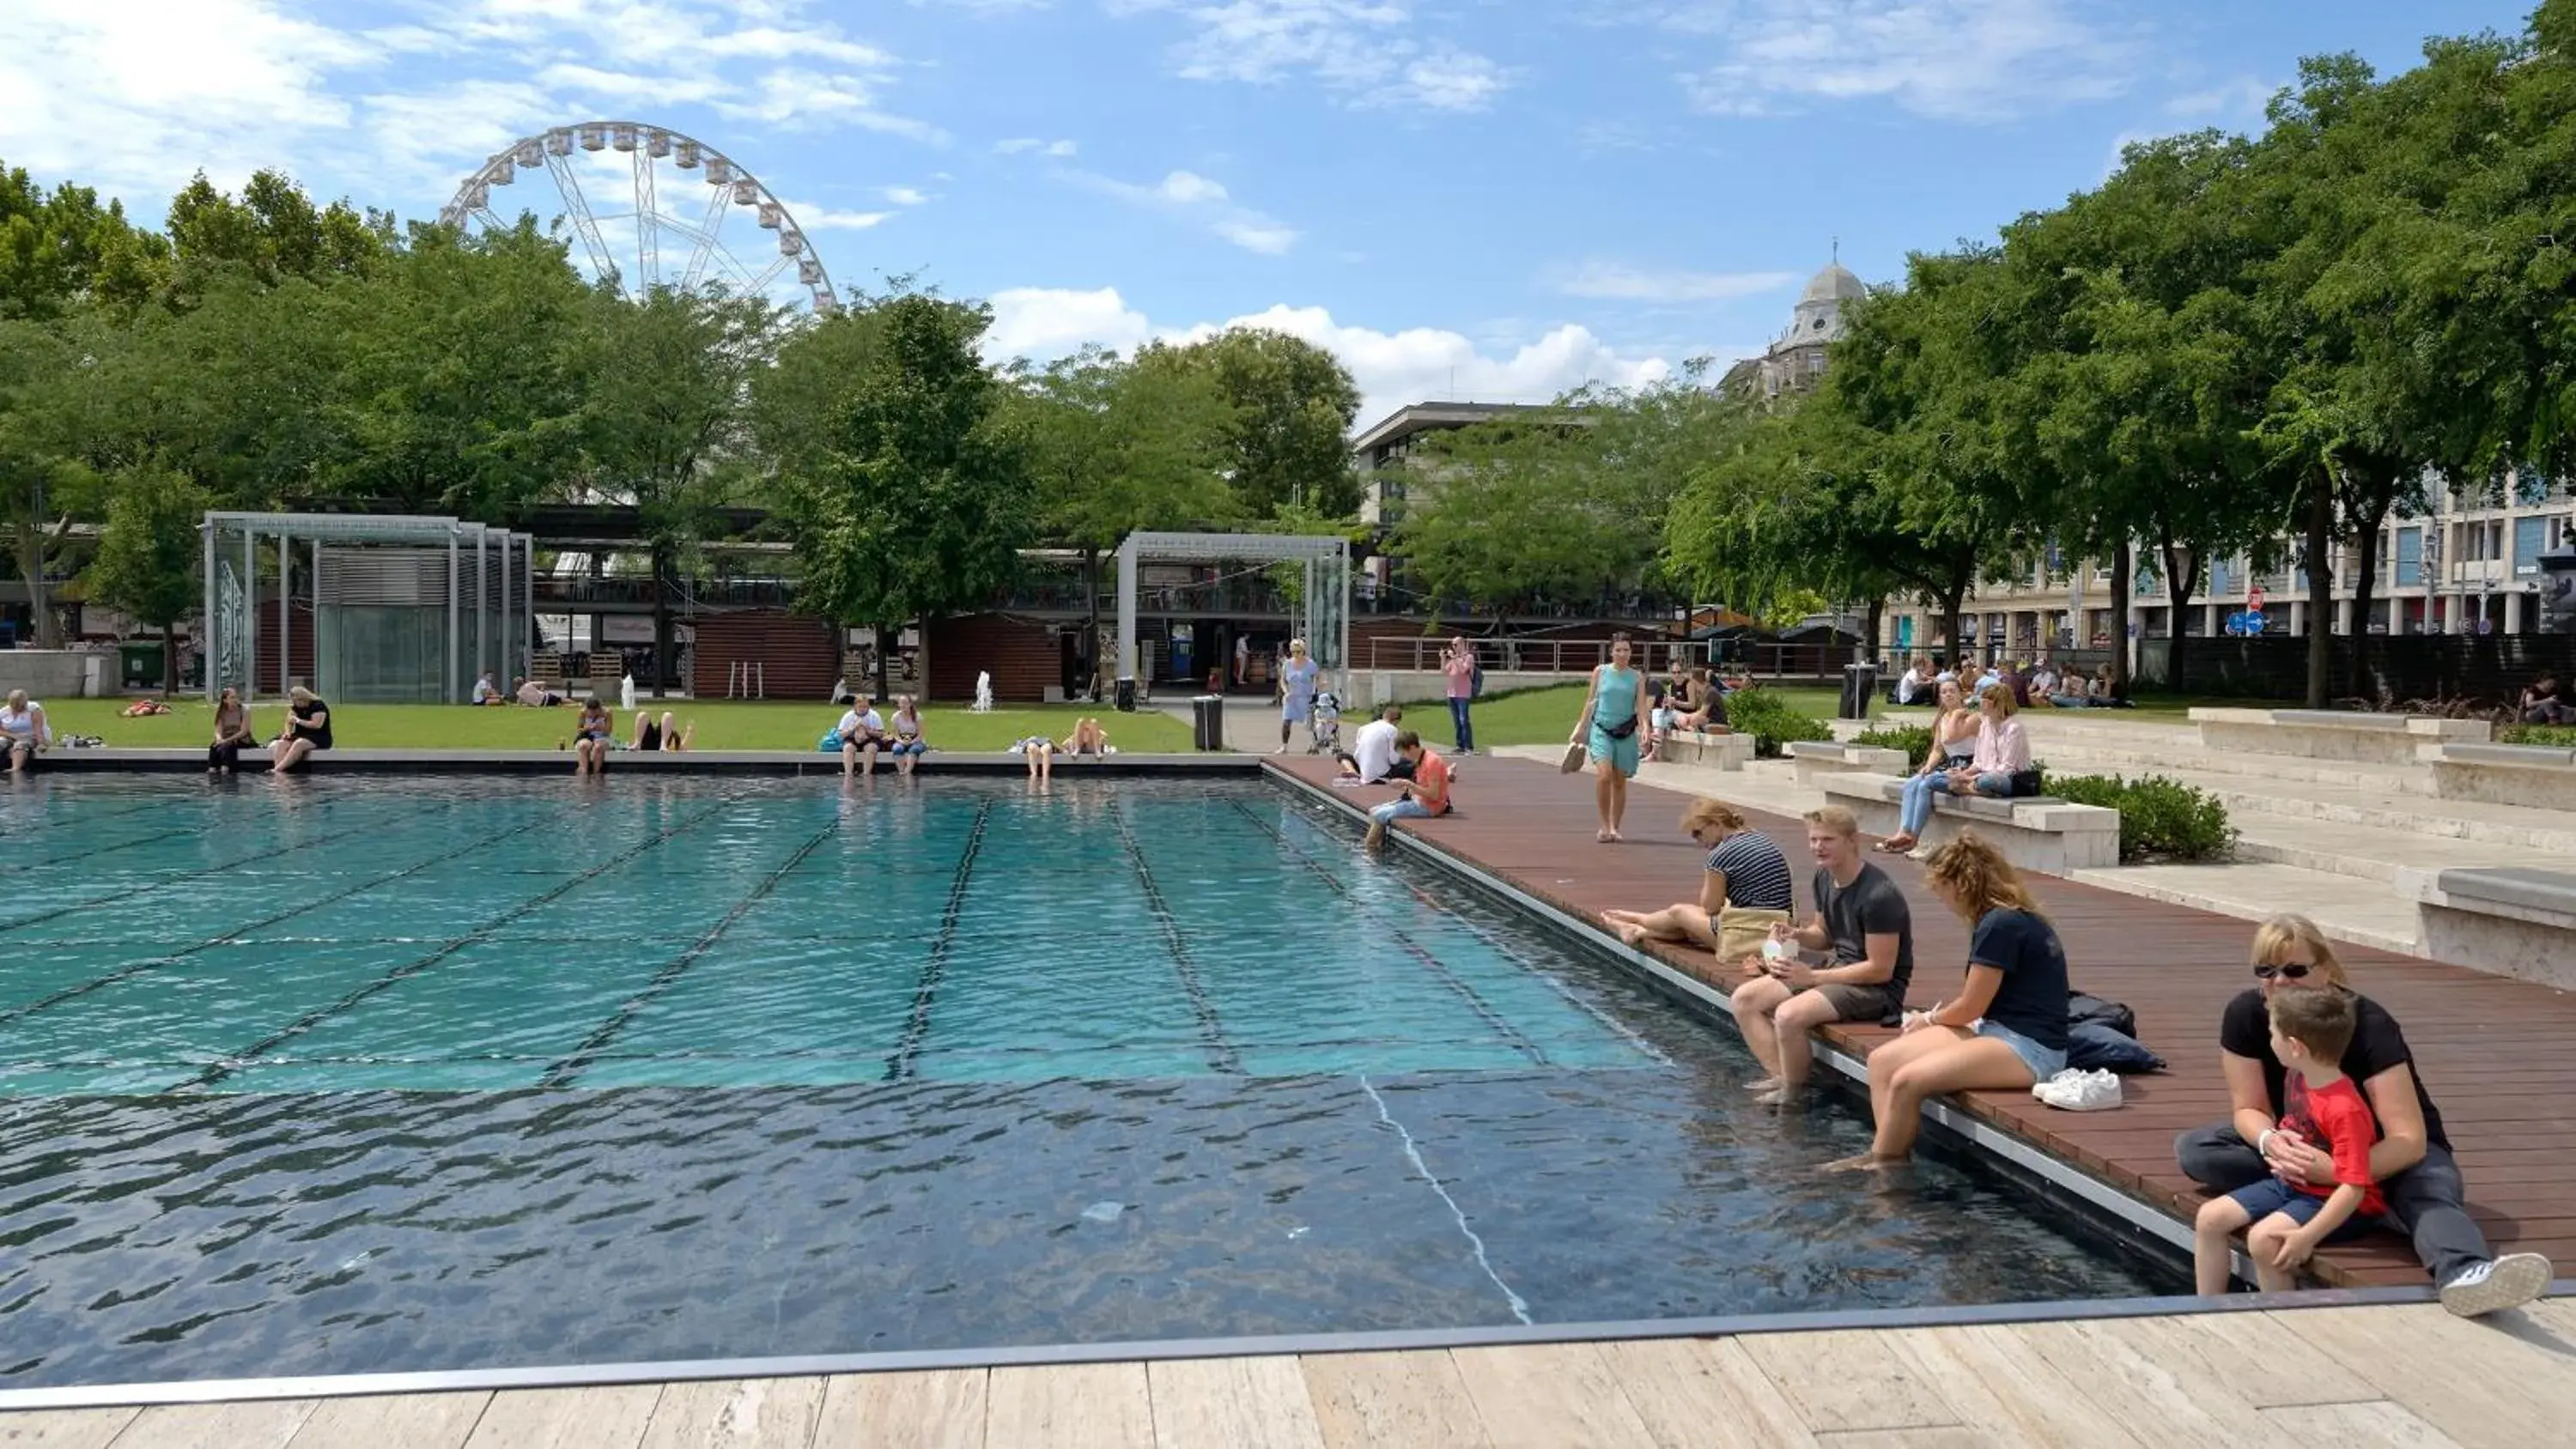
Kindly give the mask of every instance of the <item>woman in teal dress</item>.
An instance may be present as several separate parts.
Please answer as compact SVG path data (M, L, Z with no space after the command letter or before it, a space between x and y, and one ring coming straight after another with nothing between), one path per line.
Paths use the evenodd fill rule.
M1643 674L1631 666L1632 645L1623 631L1612 636L1610 663L1595 667L1586 701L1569 743L1583 742L1596 777L1596 805L1600 819L1596 841L1617 842L1625 807L1627 779L1638 769L1642 726L1646 710L1646 692Z

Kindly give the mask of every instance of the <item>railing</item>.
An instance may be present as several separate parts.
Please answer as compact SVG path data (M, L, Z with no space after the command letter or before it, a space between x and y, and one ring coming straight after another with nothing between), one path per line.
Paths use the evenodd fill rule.
M659 597L658 585L649 578L619 577L538 577L534 582L534 599L541 609L551 606L558 611L585 606L651 606ZM783 578L757 577L674 583L668 600L675 609L701 606L785 608L791 604L794 584Z
M1848 643L1706 642L1635 638L1632 642L1632 665L1653 674L1708 665L1730 676L1787 679L1837 678L1852 655ZM1610 641L1606 635L1577 639L1538 638L1520 639L1471 638L1467 641L1478 662L1487 672L1582 675L1609 659ZM1371 638L1364 667L1376 671L1439 672L1450 637Z

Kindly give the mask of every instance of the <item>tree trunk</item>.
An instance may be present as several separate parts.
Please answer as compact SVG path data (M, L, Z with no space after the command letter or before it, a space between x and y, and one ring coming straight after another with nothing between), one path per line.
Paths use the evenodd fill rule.
M891 663L898 634L898 626L880 624L876 629L876 648L875 652L876 674L874 698L881 702L891 699Z
M61 647L58 627L52 614L44 580L44 562L48 549L42 511L42 491L40 485L37 496L38 517L18 524L16 544L21 571L27 587L31 606L32 648L55 649Z
M654 604L654 633L652 693L657 700L664 695L664 682L670 675L672 667L671 617L668 602L669 589L667 555L663 547L656 543L651 552Z
M1866 610L1866 635L1859 648L1859 661L1865 663L1875 663L1878 657L1887 601L1884 595L1871 597Z
M2127 622L2128 606L2132 591L2132 552L2127 540L2122 540L2114 546L2110 583L2110 625L2113 643L2113 695L2125 699L2129 691L2131 670L2130 651Z
M2308 482L2308 502L2305 547L2312 601L2322 593L2330 597L2335 509L2334 479L2321 462L2312 466ZM2305 701L2308 709L2325 709L2330 687L2332 634L2330 609L2310 608L2308 622L2309 651Z
M2366 699L2376 697L2372 670L2373 640L2369 626L2377 578L2377 542L2385 525L2385 510L2362 514L2356 521L2355 591L2352 606L2352 662L2348 688L2353 696ZM2311 606L2322 596L2312 576L2310 592Z
M2162 559L2169 607L2168 623L2169 639L2166 688L2175 693L2187 693L2185 667L2187 635L2183 617L2195 590L2198 558L2196 553L2175 544L2169 535L2160 538L2160 555Z
M1963 673L1974 664L1970 656L1973 648L1962 638L1962 616L1965 596L1973 585L1976 564L1972 555L1951 570L1948 582L1941 591L1946 645L1949 654L1948 667Z
M1083 549L1087 628L1084 636L1091 665L1088 675L1095 694L1099 691L1102 674L1101 625L1099 570L1099 549L1087 546ZM1118 665L1123 668L1124 660L1119 660Z
M165 668L164 693L165 700L176 696L179 689L179 665L176 645L175 620L162 625Z

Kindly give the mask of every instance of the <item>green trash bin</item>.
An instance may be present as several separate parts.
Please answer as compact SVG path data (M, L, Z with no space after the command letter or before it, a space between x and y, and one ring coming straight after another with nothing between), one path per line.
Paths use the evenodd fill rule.
M163 643L157 641L126 641L118 645L121 662L121 687L127 690L159 690L165 681L165 659Z

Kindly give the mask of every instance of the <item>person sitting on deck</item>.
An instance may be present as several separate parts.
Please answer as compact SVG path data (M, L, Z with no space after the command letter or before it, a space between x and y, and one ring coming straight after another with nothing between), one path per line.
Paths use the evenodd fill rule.
M2267 1001L2283 992L2333 990L2352 994L2357 1028L2336 1066L2361 1089L2380 1133L2369 1164L2395 1226L2411 1235L2418 1257L2433 1274L2444 1307L2458 1316L2477 1316L2525 1304L2549 1288L2554 1268L2545 1256L2526 1252L2497 1257L2464 1206L2464 1184L2442 1123L2396 1019L2373 999L2352 991L2346 972L2316 924L2301 916L2278 915L2260 924L2253 939L2252 960L2256 982L2229 1001L2222 1015L2219 1035L2231 1113L2228 1121L2185 1131L2175 1142L2181 1172L2213 1193L2229 1193L2277 1174L2294 1181L2332 1183L2333 1163L2329 1153L2284 1123L2286 1068L2271 1045Z
M632 739L628 747L633 752L658 752L663 748L664 730L663 725L653 720L648 711L638 709L635 716Z
M898 695L892 722L892 740L890 751L895 759L900 777L909 777L919 759L928 749L914 698L909 695Z
M1073 756L1103 757L1112 752L1105 729L1096 717L1084 717L1077 720L1073 732L1056 748L1056 752Z
M2011 690L1999 682L1985 685L1978 692L1978 726L1968 763L1943 770L1926 769L1906 780L1900 800L1900 831L1882 840L1877 848L1889 852L1905 852L1914 849L1934 810L1934 794L1974 795L2007 798L2016 793L2016 778L2031 769L2031 752L2023 725L2014 717L2016 708Z
M1765 1074L1747 1085L1761 1103L1783 1104L1804 1088L1812 1063L1811 1029L1839 1021L1892 1022L1900 1014L1913 963L1910 907L1901 891L1883 871L1863 859L1856 818L1843 807L1827 806L1805 815L1809 850L1818 867L1810 884L1816 912L1802 927L1774 926L1770 937L1783 946L1829 953L1829 965L1814 969L1789 953L1767 963L1764 975L1735 988L1728 1003Z
M1937 682L1930 658L1917 654L1913 659L1910 668L1896 680L1892 697L1894 704L1907 705L1930 702Z
M2555 725L2576 724L2576 706L2569 703L2566 691L2554 675L2545 672L2522 692L2517 705L2518 718L2525 723Z
M577 775L604 773L606 758L614 741L613 719L604 700L594 697L586 702L576 723L574 743Z
M1424 745L1415 731L1405 730L1396 737L1397 754L1411 766L1411 776L1398 785L1399 797L1371 809L1371 824L1363 842L1371 851L1382 847L1387 827L1397 819L1433 817L1447 813L1451 807L1450 768L1444 759Z
M25 689L14 689L7 695L5 707L0 709L0 756L5 756L9 774L22 774L38 754L50 746L50 731L43 705L30 701Z
M1648 939L1690 942L1715 952L1721 965L1738 966L1748 977L1762 973L1761 949L1773 926L1788 923L1793 906L1793 877L1784 853L1769 837L1751 828L1740 813L1720 801L1699 797L1686 808L1681 822L1686 834L1708 851L1699 901L1674 904L1656 912L1604 911L1603 918L1625 942L1634 946Z
M860 760L864 757L867 775L872 778L877 757L885 735L884 719L873 707L872 700L864 694L853 696L853 702L835 727L845 778L852 777L857 771Z
M2196 1214L2194 1252L2196 1291L2207 1296L2225 1296L2232 1280L2232 1235L2250 1226L2246 1243L2261 1292L2286 1292L2296 1287L2295 1272L2320 1245L2359 1236L2387 1209L2368 1162L2378 1134L2376 1121L2351 1079L2336 1067L2354 1033L2357 1016L2350 997L2334 991L2300 991L2274 995L2267 1003L2269 1042L2287 1070L2287 1104L2280 1129L2325 1146L2332 1163L2332 1182L2322 1184L2271 1176L2205 1203Z
M663 752L686 752L693 748L694 736L694 719L682 727L675 727L673 712L665 712L660 719L661 748Z
M293 686L289 692L289 709L281 731L271 750L271 774L283 774L293 771L312 754L332 748L334 734L328 705L304 686Z
M1354 735L1352 750L1338 756L1340 777L1363 785L1376 783L1390 778L1409 779L1412 773L1412 764L1397 753L1396 744L1403 712L1400 704L1390 703L1383 707L1377 719L1361 727Z
M1867 1072L1875 1127L1871 1151L1833 1164L1842 1169L1893 1165L1910 1157L1927 1099L1958 1090L2027 1091L2065 1069L2069 1044L2068 971L2062 944L2017 873L1993 845L1972 833L1965 833L1931 853L1925 876L1934 893L1971 927L1964 982L1955 998L1904 1016L1900 1038L1870 1051Z

